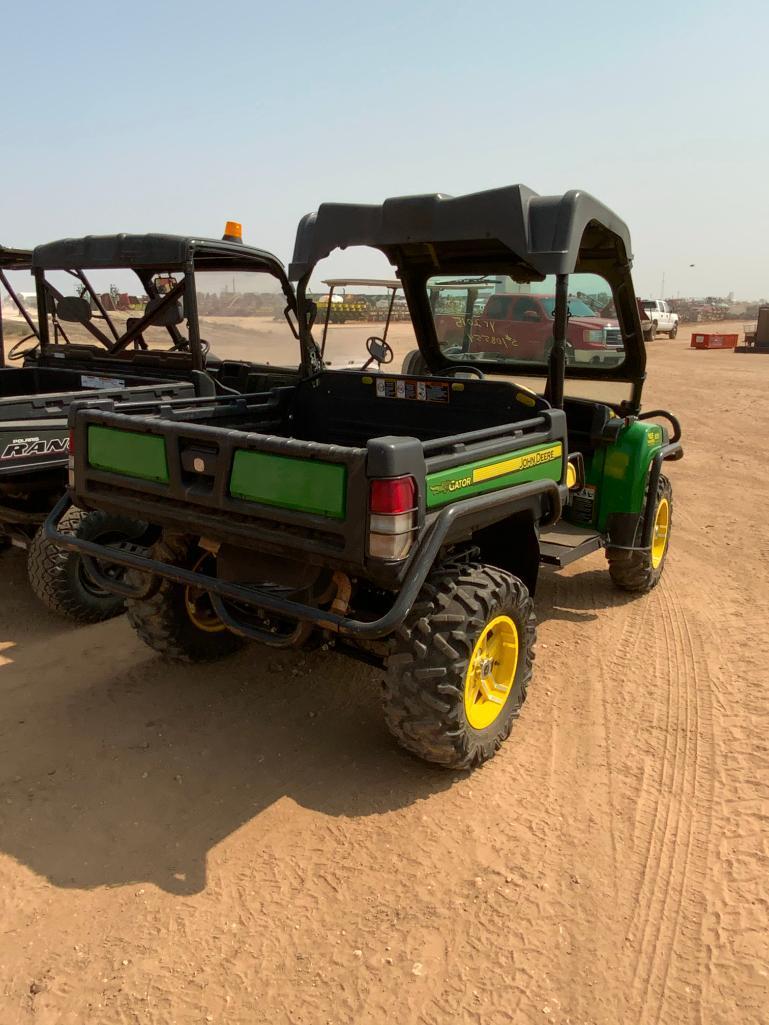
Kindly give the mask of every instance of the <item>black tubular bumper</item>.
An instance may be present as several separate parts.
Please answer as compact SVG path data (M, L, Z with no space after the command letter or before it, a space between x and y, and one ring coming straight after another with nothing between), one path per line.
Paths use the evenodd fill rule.
M378 639L390 634L407 616L454 522L497 506L546 496L550 503L549 516L540 521L542 526L550 525L560 518L562 507L561 489L556 481L544 480L523 484L515 488L478 496L448 506L441 510L426 531L411 559L407 574L391 608L380 618L372 621L358 620L296 602L256 588L221 580L186 568L162 562L128 548L112 547L59 532L57 523L72 503L67 495L61 498L45 522L44 531L45 538L65 549L80 553L89 574L104 589L125 597L141 597L149 593L148 587L132 588L123 581L109 577L98 564L117 565L167 579L182 586L193 586L223 599L359 639ZM230 612L228 625L237 627L238 631L262 640L264 633L237 622Z

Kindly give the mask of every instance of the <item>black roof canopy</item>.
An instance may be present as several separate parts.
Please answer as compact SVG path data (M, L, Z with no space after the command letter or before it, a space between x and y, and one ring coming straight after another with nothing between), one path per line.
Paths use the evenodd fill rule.
M298 227L289 277L296 282L310 272L313 266L337 248L359 245L380 248L395 265L427 263L466 266L492 259L512 258L520 265L521 277L535 280L550 274L595 270L608 263L631 265L631 246L628 228L617 215L585 191L573 190L561 196L541 196L521 184L455 197L433 194L389 198L379 205L325 203L302 219Z
M30 250L8 247L0 245L0 269L5 270L28 270L31 266L32 251Z
M194 259L197 269L267 270L285 281L285 270L277 257L267 251L238 243L190 236L151 233L147 234L121 234L62 239L35 247L32 256L32 265L34 269L48 270L125 268L168 271L173 270L184 270L189 260Z

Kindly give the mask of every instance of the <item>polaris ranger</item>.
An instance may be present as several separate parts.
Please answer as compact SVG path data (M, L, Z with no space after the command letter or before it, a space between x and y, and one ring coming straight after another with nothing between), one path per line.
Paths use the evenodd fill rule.
M629 231L616 215L584 192L544 198L519 185L455 198L439 195L394 198L379 206L325 204L300 222L289 276L297 282L301 378L245 396L118 405L110 398L73 406L70 417L73 440L71 487L45 525L48 539L82 555L97 585L126 597L131 624L148 644L170 659L216 660L249 639L273 648L324 642L384 668L384 713L398 743L425 759L454 768L474 767L492 756L510 732L531 679L535 629L533 597L541 562L560 567L603 547L614 584L639 595L655 587L664 569L671 532L672 491L661 464L682 455L678 422L665 411L640 412L646 356L632 281ZM335 250L355 245L376 247L388 257L404 287L425 372L416 376L375 371L325 369L312 332L315 310L306 293L316 264ZM624 357L611 365L571 361L566 345L570 300L577 292L593 303L615 302ZM56 525L74 502L83 509L126 514L157 525L161 535L151 551L73 537ZM521 346L508 322L490 316L489 295L555 295L551 337ZM454 316L460 337L443 343L435 321ZM389 362L386 345L372 336L367 351L379 364ZM130 570L121 580L105 570L109 563Z
M87 395L108 395L117 407L142 399L158 401L260 388L269 383L290 383L293 374L239 359L224 360L210 352L210 340L226 342L233 336L248 360L254 355L251 338L242 326L227 328L228 317L211 318L198 305L197 287L203 303L220 302L214 286L233 288L232 267L239 267L240 281L275 292L274 309L293 309L293 293L280 263L271 254L242 245L236 235L221 241L162 235L120 235L61 240L30 251L0 249L0 282L6 294L7 360L21 362L21 368L0 368L0 542L26 548L31 587L49 609L79 621L96 622L123 611L123 599L95 584L84 571L78 555L52 545L42 536L42 522L66 489L67 413L72 401ZM72 509L61 522L61 529L79 537L102 542L127 539L150 542L154 534L146 521L131 519L122 511ZM36 288L37 325L13 280L15 272L31 272ZM5 341L0 311L0 346ZM239 293L226 292L229 301Z

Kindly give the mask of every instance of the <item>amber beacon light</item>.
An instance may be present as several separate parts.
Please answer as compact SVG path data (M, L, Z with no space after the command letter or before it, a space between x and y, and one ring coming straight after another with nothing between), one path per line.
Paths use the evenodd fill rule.
M234 242L242 243L242 227L241 223L233 221L226 221L225 230L223 236L223 240Z

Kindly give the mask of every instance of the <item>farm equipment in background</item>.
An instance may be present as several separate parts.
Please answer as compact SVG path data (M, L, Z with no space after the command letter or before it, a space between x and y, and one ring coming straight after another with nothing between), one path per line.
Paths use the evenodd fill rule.
M322 282L329 288L329 292L314 299L318 311L317 320L325 323L344 323L350 321L368 322L401 321L409 319L409 312L404 298L398 298L397 293L401 286L399 281L372 279L330 279ZM372 287L385 289L389 294L383 296L374 294L338 292L349 287Z

